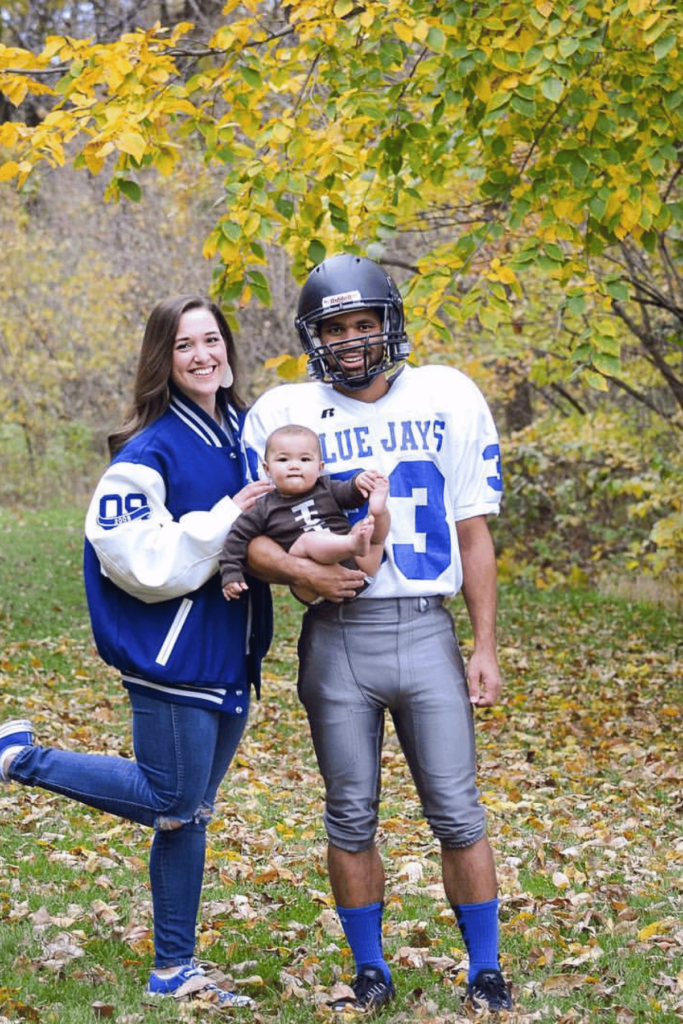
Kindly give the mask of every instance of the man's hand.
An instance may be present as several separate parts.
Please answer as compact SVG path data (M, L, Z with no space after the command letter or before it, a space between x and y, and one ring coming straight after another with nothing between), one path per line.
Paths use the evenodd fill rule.
M338 603L354 598L365 581L365 574L360 570L352 570L338 564L322 565L309 559L298 559L302 563L301 573L306 586L314 591L321 597L331 602Z
M501 690L501 676L500 671L495 653L479 653L475 650L467 666L467 677L471 704L479 706L491 706L498 702Z

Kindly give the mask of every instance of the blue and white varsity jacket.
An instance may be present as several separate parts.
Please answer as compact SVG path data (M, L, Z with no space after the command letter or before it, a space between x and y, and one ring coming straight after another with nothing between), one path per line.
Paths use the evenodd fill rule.
M231 427L225 433L211 417L179 391L173 390L170 406L161 417L129 441L115 457L96 488L86 518L84 564L85 584L94 638L102 659L120 671L125 688L162 699L237 714L247 714L249 685L260 693L260 665L272 638L272 608L269 587L250 577L246 600L226 602L221 592L218 559L227 530L240 512L231 497L246 483L245 463L239 440L244 416L231 407L226 411Z

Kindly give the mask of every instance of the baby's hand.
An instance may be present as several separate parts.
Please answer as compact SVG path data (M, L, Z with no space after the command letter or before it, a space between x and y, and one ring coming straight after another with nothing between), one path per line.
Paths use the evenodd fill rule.
M389 482L386 476L375 470L365 470L358 475L355 479L355 483L358 488L367 498L370 492L377 488L388 491Z
M239 598L242 592L248 589L248 585L243 581L233 581L226 584L222 587L223 593L226 600L237 599Z

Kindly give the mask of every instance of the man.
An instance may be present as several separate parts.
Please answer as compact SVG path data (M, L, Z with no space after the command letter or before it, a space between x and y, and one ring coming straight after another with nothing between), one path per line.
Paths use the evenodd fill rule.
M305 424L319 434L326 473L342 479L369 465L389 477L391 522L385 559L371 587L353 601L362 574L291 557L264 536L252 541L249 551L250 570L271 581L312 587L323 600L305 613L299 645L299 695L306 709L326 795L325 824L328 836L328 870L338 913L355 960L354 997L332 1003L333 1011L374 1011L396 994L382 948L383 866L375 844L380 792L380 763L385 711L389 710L431 829L441 844L443 883L469 952L468 1000L495 1013L513 1004L499 967L497 881L475 778L475 746L471 705L494 705L501 685L495 645L496 561L486 516L498 512L502 490L498 439L488 407L475 385L458 370L444 366L411 367L403 364L410 351L399 290L381 267L369 259L343 254L325 260L311 272L301 292L296 323L314 383L282 385L262 395L249 413L244 435L255 467L262 458L266 436L287 421ZM451 620L442 600L462 589L473 629L474 647L466 675Z

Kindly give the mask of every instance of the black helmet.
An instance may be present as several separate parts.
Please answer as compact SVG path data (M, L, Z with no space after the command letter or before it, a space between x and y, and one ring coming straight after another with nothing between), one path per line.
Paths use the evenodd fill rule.
M348 254L339 254L325 260L310 273L301 291L295 325L299 333L303 349L308 357L308 373L314 379L342 385L349 390L362 390L376 377L405 360L410 352L410 343L404 330L404 319L402 299L393 279L376 263L370 259ZM320 321L336 314L367 308L376 311L383 325L381 335L364 335L358 338L358 346L364 349L364 372L351 377L346 376L334 354L333 347L321 344L318 331ZM381 337L383 346L382 358L374 365L370 364L371 352L380 342Z

